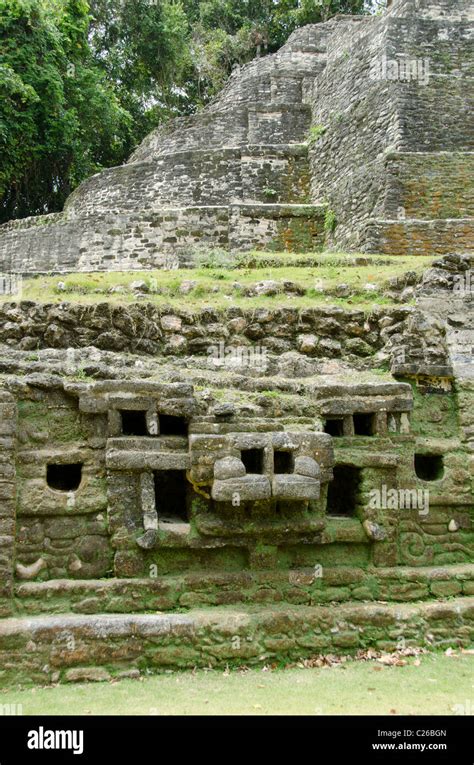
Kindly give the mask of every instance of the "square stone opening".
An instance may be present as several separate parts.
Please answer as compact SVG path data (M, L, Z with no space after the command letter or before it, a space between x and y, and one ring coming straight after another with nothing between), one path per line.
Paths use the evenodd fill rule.
M160 414L159 417L159 421L160 435L165 435L188 436L188 422L184 417Z
M344 435L344 422L342 418L328 418L325 422L324 428L324 432L334 437L340 437Z
M438 454L415 454L414 463L417 477L425 481L433 481L440 480L444 474L444 467L443 456Z
M354 466L341 464L335 466L333 471L334 475L333 481L329 483L327 501L327 514L333 516L347 517L354 516L357 502L357 497L361 478L360 469Z
M373 413L356 413L353 415L354 431L354 435L367 436L372 436L376 434L376 415Z
M245 449L241 451L241 459L245 467L247 474L263 474L264 470L264 449L252 448L254 449Z
M163 470L154 472L155 502L159 522L164 524L168 523L179 524L188 523L189 519L188 488L189 485L186 476L186 471L182 470Z
M65 492L76 491L80 486L82 478L82 473L83 463L74 463L72 464L48 464L46 474L47 485L52 489Z
M122 434L126 436L147 436L148 432L146 418L146 411L142 410L120 410L122 429Z
M293 473L294 467L294 461L293 454L291 451L276 450L274 453L274 474L289 474Z

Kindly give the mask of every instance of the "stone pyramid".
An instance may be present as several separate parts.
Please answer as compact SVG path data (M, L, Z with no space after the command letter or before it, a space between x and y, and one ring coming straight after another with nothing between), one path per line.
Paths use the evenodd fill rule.
M110 168L88 179L71 194L62 213L10 222L0 228L0 269L25 273L156 268L185 262L201 249L314 251L322 247L392 254L440 254L472 251L474 242L473 207L474 136L472 24L474 13L470 0L399 0L382 16L338 16L327 22L298 29L276 54L260 58L233 73L221 94L210 106L192 117L180 118L148 135L124 166Z

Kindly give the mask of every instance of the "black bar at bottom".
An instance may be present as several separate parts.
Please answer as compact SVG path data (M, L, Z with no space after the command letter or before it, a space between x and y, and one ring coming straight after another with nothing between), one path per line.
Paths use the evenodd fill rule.
M68 762L106 763L114 761L136 763L150 758L159 763L173 755L181 760L188 754L201 759L234 756L240 753L253 758L259 753L265 756L265 764L273 752L283 758L290 748L293 760L309 756L313 762L352 761L355 756L369 762L396 763L448 763L455 765L471 765L474 761L473 717L414 716L380 717L300 717L274 716L168 717L161 716L93 717L86 716L16 717L0 717L0 765L15 765L19 763Z

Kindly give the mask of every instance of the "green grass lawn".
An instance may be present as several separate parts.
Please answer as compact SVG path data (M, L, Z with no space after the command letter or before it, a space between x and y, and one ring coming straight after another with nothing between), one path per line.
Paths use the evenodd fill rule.
M66 275L44 275L23 280L21 299L43 302L78 302L87 304L106 301L117 304L135 302L138 296L129 288L132 282L143 279L150 291L142 298L158 305L171 305L195 310L210 304L217 309L224 309L232 305L251 307L290 305L303 308L326 303L344 306L369 306L375 304L389 304L393 301L383 294L389 279L409 271L420 273L433 261L431 257L360 256L339 254L301 255L251 253L219 266L217 258L212 264L191 269L96 273L78 273ZM305 290L303 295L281 293L273 296L247 296L245 292L249 286L264 280L287 281L295 282ZM353 294L348 297L339 297L329 294L340 284L348 285ZM182 282L195 282L191 290L184 295L180 290ZM118 287L123 289L119 292L109 292ZM65 287L57 289L61 281Z
M386 666L374 661L351 661L335 666L315 669L295 668L270 671L252 670L173 672L146 677L140 680L125 680L109 683L67 685L19 690L9 689L0 693L0 704L22 704L24 715L80 714L111 715L221 715L225 714L248 715L333 715L460 714L459 704L471 715L474 709L474 689L473 656L466 654L423 654L416 659L408 658L406 666Z

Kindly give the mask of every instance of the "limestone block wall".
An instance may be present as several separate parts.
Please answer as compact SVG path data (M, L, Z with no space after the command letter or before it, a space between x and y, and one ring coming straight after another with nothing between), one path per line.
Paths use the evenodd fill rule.
M395 84L406 86L398 88L402 138L401 149L408 151L472 151L474 146L472 106L474 95L474 55L472 49L472 21L453 21L447 18L433 19L418 19L415 25L410 17L405 19L393 18L388 19L388 34L386 50L387 60L402 56L418 62L417 76L411 82Z
M233 308L223 315L209 308L195 312L159 307L146 303L127 306L104 303L84 305L70 303L58 304L34 304L24 301L17 304L6 303L0 306L0 340L8 346L28 351L44 348L83 348L91 345L103 350L176 356L199 355L207 358L210 351L222 341L244 347L259 343L270 352L281 354L289 351L298 350L310 357L321 358L361 357L373 355L382 348L390 333L395 335L412 311L409 307L381 307L367 316L364 311L355 309L346 311L334 306L300 310L296 308L256 309Z
M15 574L19 579L42 578L88 578L105 576L111 567L111 550L108 536L106 512L107 505L103 448L105 444L106 422L103 418L91 418L79 412L77 401L60 390L27 389L18 393L18 439L15 458L17 480L16 513L17 525L15 559ZM78 472L69 491L61 482L70 465Z
M66 208L72 216L89 216L114 210L126 213L146 209L158 212L163 208L176 206L221 205L224 198L231 202L308 202L309 171L306 146L256 146L246 148L230 148L187 150L160 157L153 161L129 164L97 174L83 184L70 196Z
M202 667L224 667L232 662L261 668L263 655L266 661L277 661L284 657L294 662L300 661L302 654L353 654L370 646L384 652L398 650L402 635L409 645L441 648L470 647L474 633L473 618L473 598L457 598L440 603L343 603L319 606L299 605L300 588L294 587L292 592L293 602L284 615L275 607L247 610L240 605L213 613L206 609L185 614L141 614L118 616L114 614L89 615L85 613L5 620L0 626L0 660L6 668L2 681L10 687L16 684L96 681L127 677L139 677L141 672ZM72 644L72 650L64 639L65 634ZM33 642L36 651L28 651ZM447 584L434 581L433 586Z
M328 50L327 66L315 82L313 92L313 130L319 131L310 148L313 200L326 201L337 217L336 243L344 247L362 247L362 228L368 218L382 214L385 188L385 176L382 158L387 149L397 150L400 139L400 127L397 115L397 99L389 82L370 79L372 63L384 50L387 31L385 18L369 18L366 25L356 24L345 28L345 34L338 31L331 40L334 44Z
M474 230L473 221L470 217L458 219L404 220L373 220L368 222L362 235L364 243L363 247L366 252L383 252L390 255L397 255L404 251L416 255L434 254L440 256L456 252L471 252L474 239Z
M418 289L418 304L425 316L430 316L432 321L444 326L449 360L457 380L461 381L474 379L474 257L468 255L460 256L452 255L433 262L433 267L426 272Z
M457 21L474 20L474 12L470 0L440 0L418 0L415 6L411 0L400 0L392 4L390 11L393 16L412 16L421 17L429 19L443 19L450 18Z
M443 388L423 385L418 381L412 381L415 403L411 426L415 441L415 452L424 455L439 455L442 459L442 467L438 476L429 481L416 481L417 485L429 491L430 512L425 515L413 516L406 512L402 513L400 521L399 555L402 562L411 565L431 565L431 562L442 565L470 560L474 550L474 539L472 529L472 482L469 452L462 443L462 418L458 406L457 383ZM413 467L413 462L406 460L399 466L402 480Z
M441 12L439 4L425 2L415 6L396 2L391 11L344 35L338 30L336 46L330 46L327 66L315 82L313 100L313 126L322 132L311 148L313 198L327 201L338 222L334 236L336 246L357 247L369 251L425 253L433 251L440 253L471 251L474 240L472 213L472 151L474 131L472 102L474 90L472 47L472 23L464 12L464 3L450 5L450 14ZM404 62L410 64L412 75L405 77L402 66Z
M302 252L320 250L324 241L324 206L308 204L277 204L270 202L262 204L258 203L167 208L156 212L118 213L91 213L90 217L66 219L50 216L38 226L37 218L31 227L31 219L8 224L2 235L3 250L0 259L0 268L3 272L40 273L48 272L65 273L73 271L134 270L170 267L170 263L190 262L197 253L211 249L268 249L274 251L292 249ZM297 173L296 189L305 186L304 175L299 178ZM274 194L261 193L265 198L272 199Z
M0 445L1 449L0 464L0 616L5 616L11 613L11 600L13 593L14 563L14 550L16 530L16 470L15 459L17 407L14 397L6 391L1 390L0 395Z
M398 604L430 599L457 596L472 596L474 585L472 565L455 565L447 567L415 567L363 568L351 565L330 565L329 560L334 551L330 550L323 577L315 576L314 569L265 570L189 572L172 577L84 580L57 580L53 582L25 582L17 584L15 590L16 614L29 617L44 614L62 614L65 610L77 614L109 613L126 614L155 611L170 611L202 606L211 607L230 604L253 605L258 602L262 607L280 602L311 606L330 604L336 604L335 612L345 602L351 602L355 605L374 600L393 601ZM379 609L383 606L378 602L375 607Z
M385 213L387 217L394 219L398 216L428 220L437 219L461 219L474 217L474 153L470 152L401 152L386 156L385 170L387 174L387 190L385 198ZM436 248L436 236L440 235L441 220L433 238L433 247ZM466 238L465 243L466 250L470 249L470 243Z
M355 363L361 358L369 358L382 351L395 374L430 374L449 377L453 374L445 318L438 319L410 306L379 308L367 316L364 311L354 309L349 311L334 307L301 310L292 308L246 310L234 307L223 316L210 309L193 312L157 307L150 303L125 307L102 303L93 306L69 304L50 305L32 304L25 301L18 304L4 304L0 311L0 339L11 348L18 346L25 351L35 351L40 348L65 349L71 347L78 349L93 346L104 351L125 351L150 355L162 354L173 357L192 356L202 357L205 365L212 365L211 354L216 357L215 370L219 369L218 353L221 344L244 348L258 345L266 352L272 369L279 366L270 354L285 354L296 350L309 359L342 358ZM472 366L468 333L466 337L466 348L459 360L469 370ZM15 368L15 361L4 357L0 369L8 372ZM85 360L85 370L96 374L97 364ZM291 359L281 358L282 370ZM460 327L453 327L453 339Z

